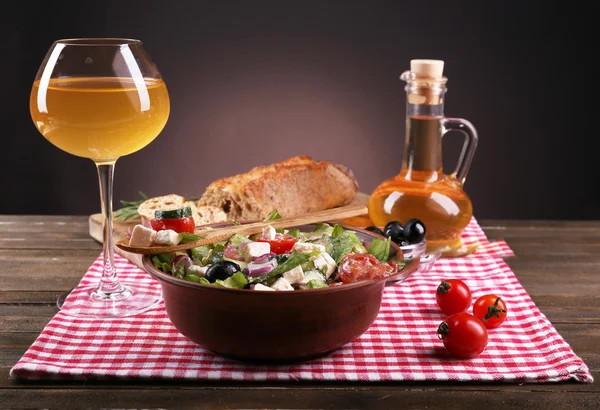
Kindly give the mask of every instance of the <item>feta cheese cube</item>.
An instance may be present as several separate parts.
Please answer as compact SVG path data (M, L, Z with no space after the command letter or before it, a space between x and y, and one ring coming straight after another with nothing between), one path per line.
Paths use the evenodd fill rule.
M187 268L186 273L189 274L193 274L198 276L203 277L208 269L208 267L204 266L195 265L191 265L191 266Z
M321 244L302 242L296 242L293 247L291 251L298 253L310 253L316 250L321 252L325 252L326 250L325 246Z
M180 239L178 233L173 230L159 230L156 236L155 243L159 245L165 245L170 246L179 244Z
M270 287L268 287L259 283L255 285L253 289L255 290L262 291L275 291L275 289L273 289Z
M136 247L148 247L152 245L157 235L157 232L150 228L145 227L142 225L138 224L134 226L132 232L131 237L129 241L129 246Z
M249 261L256 257L261 256L265 254L270 253L270 244L267 242L251 242L244 248L244 252L246 260Z
M312 260L315 268L322 272L328 279L335 270L337 266L335 261L327 252L323 252L316 257Z
M294 289L288 281L282 277L275 281L271 287L272 289L280 291L293 291Z
M286 272L281 276L291 284L298 283L296 282L301 282L304 278L304 273L302 268L303 267L299 265L289 271Z
M276 230L270 225L265 228L263 228L262 233L262 237L268 240L274 240L276 236Z

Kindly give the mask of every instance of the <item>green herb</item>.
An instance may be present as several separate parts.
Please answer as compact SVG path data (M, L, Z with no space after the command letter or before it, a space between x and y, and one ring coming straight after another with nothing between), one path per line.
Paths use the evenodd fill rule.
M308 261L302 264L301 266L304 272L308 271L316 269L315 268L314 262L312 260L308 260Z
M275 255L274 257L279 265L285 262L289 259L290 255L288 254L278 254L280 255Z
M297 228L295 228L288 231L288 235L290 235L296 238L297 240L300 236L300 230Z
M317 237L321 237L325 235L331 236L334 228L329 225L329 224L325 223L321 223L316 226L316 227L312 234L310 234L311 238L312 236Z
M183 260L180 260L177 264L173 265L173 270L172 275L179 278L184 278L186 275L186 270L185 265ZM185 255L185 253L176 253L175 255L177 256L182 254Z
M238 248L242 243L251 241L249 239L249 238L243 235L235 233L228 241L233 247Z
M194 274L188 274L183 277L184 281L185 280L197 283L201 283L203 279L207 282L209 281L205 279L201 277Z
M237 226L241 225L241 223L237 221L233 220L229 221L232 222L230 223Z
M203 237L191 233L185 232L181 232L183 233L179 233L180 241L180 243L186 243L204 239Z
M204 245L202 246L196 247L191 249L190 251L191 253L191 257L195 263L201 263L204 258L208 257L208 256L212 250L212 245Z
M335 225L331 234L331 237L335 238L344 233L344 228L339 225Z
M242 271L246 268L248 264L247 262L229 258L225 257L223 257L222 260L225 261L229 261L234 263L238 265Z
M315 280L310 280L307 284L305 288L308 289L312 289L328 287L327 283L323 281Z
M356 248L363 247L362 244L354 232L345 230L340 234L336 237L331 239L332 247L331 257L335 260L338 265L342 259Z
M165 254L158 254L152 257L152 262L155 267L164 272L170 274L172 270L172 263L174 258L173 254L167 253Z
M221 251L217 251L213 250L213 251L211 254L208 258L208 260L206 264L207 265L211 264L211 265L216 263L223 259L223 252Z
M389 258L389 254L391 243L391 238L384 239L382 238L375 238L372 242L368 251L368 253L376 257L379 261L383 262L387 262Z
M142 192L140 190L139 193L143 199L136 201L128 201L120 200L122 207L114 211L113 215L116 220L126 221L132 219L138 219L140 216L137 211L138 207L149 198Z
M310 256L306 254L302 253L295 253L289 257L286 261L280 264L271 271L263 275L257 276L250 278L250 283L262 282L266 280L274 278L308 261Z
M275 210L271 211L263 221L269 221L279 219L283 218L282 217L276 208Z
M236 272L231 276L224 280L216 280L214 285L219 286L231 288L243 289L248 283L246 278L242 272Z

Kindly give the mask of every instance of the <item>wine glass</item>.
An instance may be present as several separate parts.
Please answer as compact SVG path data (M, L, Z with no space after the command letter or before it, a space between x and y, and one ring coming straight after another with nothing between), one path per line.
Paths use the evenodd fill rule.
M99 283L81 284L64 299L59 298L58 305L63 312L73 315L98 318L128 316L142 312L157 304L161 297L160 287L119 281L115 266L112 229L113 177L116 159L142 149L156 138L167 122L170 110L170 103L167 89L156 66L152 61L139 40L115 38L78 38L55 41L49 50L36 76L30 96L30 112L36 127L47 140L67 153L92 160L96 164L99 180L101 205L103 217L103 268Z

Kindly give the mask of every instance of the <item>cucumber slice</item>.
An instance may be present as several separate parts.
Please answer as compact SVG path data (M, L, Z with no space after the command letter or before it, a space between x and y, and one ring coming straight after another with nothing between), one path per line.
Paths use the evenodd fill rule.
M185 207L171 210L155 210L155 219L177 219L184 218L192 216L192 211L190 206Z

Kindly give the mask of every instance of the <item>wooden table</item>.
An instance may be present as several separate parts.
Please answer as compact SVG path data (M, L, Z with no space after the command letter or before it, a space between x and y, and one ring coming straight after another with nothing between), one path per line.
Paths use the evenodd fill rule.
M516 253L508 262L537 305L581 358L587 363L597 381L593 384L562 383L554 384L431 383L403 382L371 384L345 383L318 383L150 382L102 382L98 381L48 382L20 382L9 379L9 370L22 355L57 311L55 301L58 295L76 285L101 250L101 245L90 237L88 231L88 218L84 216L0 216L0 408L76 407L161 408L320 408L329 409L482 408L599 409L600 403L600 222L500 221L480 221L489 238L504 238Z

